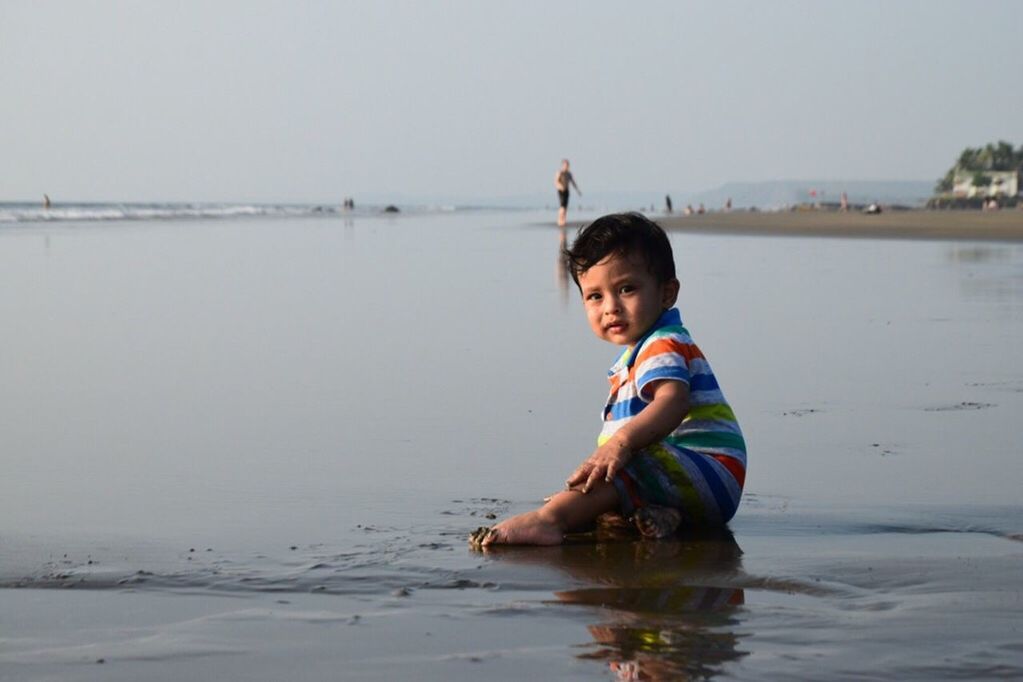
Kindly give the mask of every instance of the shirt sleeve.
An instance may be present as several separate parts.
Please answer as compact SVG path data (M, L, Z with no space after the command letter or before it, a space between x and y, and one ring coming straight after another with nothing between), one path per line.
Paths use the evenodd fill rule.
M676 335L654 336L644 342L637 355L634 374L637 392L642 400L649 402L653 397L645 390L651 382L664 380L679 381L689 385L690 381L690 372L686 356L686 343Z

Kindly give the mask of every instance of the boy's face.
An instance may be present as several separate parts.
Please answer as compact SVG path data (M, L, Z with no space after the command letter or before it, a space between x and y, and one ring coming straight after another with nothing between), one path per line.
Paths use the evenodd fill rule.
M648 270L645 260L639 256L626 256L612 255L578 275L585 310L592 330L599 338L617 345L632 345L654 324L663 311L673 306L677 298L679 283L676 278L660 284Z

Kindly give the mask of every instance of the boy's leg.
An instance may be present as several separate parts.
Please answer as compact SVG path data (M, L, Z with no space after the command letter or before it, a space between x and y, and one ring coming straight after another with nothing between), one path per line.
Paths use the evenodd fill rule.
M561 544L565 532L588 527L600 514L618 508L618 492L612 484L601 481L584 494L575 490L568 490L557 493L541 508L515 516L496 525L482 538L481 545L486 546L494 544L519 544L548 545Z

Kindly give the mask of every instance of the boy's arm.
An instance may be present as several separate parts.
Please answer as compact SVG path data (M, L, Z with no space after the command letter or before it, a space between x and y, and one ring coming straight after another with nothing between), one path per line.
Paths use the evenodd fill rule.
M595 450L573 473L566 482L569 487L579 486L582 492L587 492L593 484L602 479L610 483L618 471L626 464L633 453L663 439L677 428L689 410L689 386L683 382L672 380L660 380L647 385L652 394L652 400L640 413L618 431L606 442Z

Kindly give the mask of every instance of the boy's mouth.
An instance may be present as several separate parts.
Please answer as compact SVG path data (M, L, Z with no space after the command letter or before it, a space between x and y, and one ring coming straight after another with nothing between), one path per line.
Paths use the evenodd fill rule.
M613 322L605 325L605 330L610 333L621 333L625 330L627 325L623 322Z

